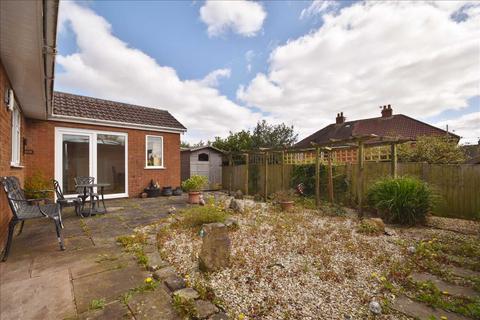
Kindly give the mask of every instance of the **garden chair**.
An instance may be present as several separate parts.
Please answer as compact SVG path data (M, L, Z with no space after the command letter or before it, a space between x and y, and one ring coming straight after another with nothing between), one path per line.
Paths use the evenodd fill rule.
M84 217L81 212L80 208L82 203L82 198L78 195L77 198L71 198L69 199L65 198L63 192L59 183L57 180L52 180L57 199L56 198L56 203L60 204L61 211L63 208L68 207L74 206L76 215L79 216Z
M11 176L9 177L2 177L1 181L7 196L7 197L13 216L9 223L8 235L7 242L2 259L2 261L6 261L11 247L14 229L17 223L21 223L21 226L18 235L20 235L23 229L24 223L27 220L41 218L47 218L52 219L55 224L57 238L61 250L65 250L61 229L63 228L60 205L55 203L41 205L39 201L34 205L29 204L30 199L26 199L24 191L21 189L19 181L17 177Z

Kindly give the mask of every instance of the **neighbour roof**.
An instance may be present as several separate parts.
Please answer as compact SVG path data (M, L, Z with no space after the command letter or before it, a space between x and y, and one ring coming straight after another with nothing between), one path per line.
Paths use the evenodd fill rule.
M79 118L113 122L159 127L185 131L185 127L167 111L159 109L140 106L101 99L83 96L60 92L54 92L53 111L53 116L65 116Z
M327 143L334 139L340 140L347 139L353 136L357 136L373 134L383 137L393 137L416 140L419 136L445 135L446 131L430 125L402 114L399 114L388 117L381 117L349 121L338 124L331 124L300 141L294 146L304 148L311 147L311 142L320 143ZM459 139L460 137L454 134L450 133L451 136Z

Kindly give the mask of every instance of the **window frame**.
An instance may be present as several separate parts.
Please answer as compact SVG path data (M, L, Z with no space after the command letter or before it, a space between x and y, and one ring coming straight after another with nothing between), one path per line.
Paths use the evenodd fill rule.
M12 111L11 122L11 163L10 163L12 167L21 167L21 111L15 101L14 106Z
M146 135L145 138L145 165L144 169L165 169L164 156L164 141L163 136L157 135ZM160 138L161 142L161 166L158 166L148 165L148 139L151 138Z
M200 162L209 162L209 153L203 152L201 153L199 153L197 157L197 161ZM202 155L206 155L206 159L208 160L201 160L200 157Z

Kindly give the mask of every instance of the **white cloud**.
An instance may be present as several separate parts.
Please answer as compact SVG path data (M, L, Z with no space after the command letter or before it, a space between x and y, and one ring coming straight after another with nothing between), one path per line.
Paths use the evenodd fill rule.
M435 124L437 126L443 129L448 125L450 131L462 137L462 143L476 144L480 139L480 111L462 115L461 117L449 120L441 121Z
M336 10L340 7L340 1L330 0L313 0L309 6L301 11L300 18L301 19L309 18L313 16L325 14L325 13Z
M61 2L59 22L67 23L76 36L78 52L70 55L58 55L57 62L63 70L56 75L56 86L64 90L81 92L96 97L160 108L168 110L189 129L189 140L210 139L215 135L225 135L230 130L239 130L256 123L260 115L252 112L247 108L238 105L219 93L214 86L219 77L228 76L231 72L227 69L215 70L202 80L181 80L173 68L159 65L155 60L141 51L130 47L112 34L111 26L105 19L89 9L72 2ZM62 32L67 30L64 25Z
M255 106L277 118L291 120L302 136L312 133L328 123L332 123L337 112L344 111L347 118L352 119L379 116L378 106L392 103L395 113L402 113L418 118L424 118L436 115L447 109L460 109L467 106L469 98L479 95L480 72L480 46L478 40L480 36L478 5L449 2L418 3L402 2L374 2L358 3L342 9L337 15L323 15L324 24L316 31L278 47L270 54L268 74L259 73L246 87L241 86L237 92L237 98L251 106ZM451 19L461 9L465 17L459 21Z
M222 78L229 78L231 74L231 70L226 68L224 69L218 69L211 72L201 80L201 83L206 86L211 87L217 87L219 83L219 79Z
M262 26L267 14L261 4L251 1L242 0L232 1L207 0L200 10L200 15L201 19L208 27L208 32L209 36L218 36L223 34L230 30L235 33L248 37L255 36L262 27Z

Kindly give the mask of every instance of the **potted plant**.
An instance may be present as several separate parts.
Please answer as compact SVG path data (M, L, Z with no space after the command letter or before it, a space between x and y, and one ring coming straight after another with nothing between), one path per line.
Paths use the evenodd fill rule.
M189 199L189 203L194 204L198 204L200 201L200 192L204 186L208 184L208 178L204 176L196 175L195 175L182 182L182 187L187 193L188 191Z
M275 195L276 200L277 200L281 207L282 211L291 211L293 208L294 202L294 198L295 194L293 190L289 190L287 191L278 191Z

